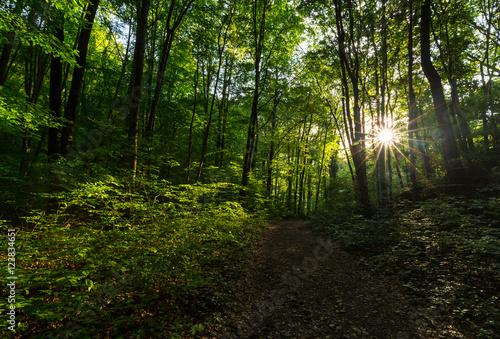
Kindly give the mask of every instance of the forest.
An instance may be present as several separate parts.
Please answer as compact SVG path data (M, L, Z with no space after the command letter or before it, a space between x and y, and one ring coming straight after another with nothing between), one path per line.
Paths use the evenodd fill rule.
M396 336L387 330L324 324L333 338L500 338L500 3L495 0L75 0L5 0L0 3L0 209L1 247L0 336L16 338L303 338L306 334L266 334L262 326L270 321L254 321L246 332L228 319L228 306L270 227L300 221L315 234L331 238L361 271L393 280L429 325L416 325L408 336ZM313 329L309 337L324 337Z

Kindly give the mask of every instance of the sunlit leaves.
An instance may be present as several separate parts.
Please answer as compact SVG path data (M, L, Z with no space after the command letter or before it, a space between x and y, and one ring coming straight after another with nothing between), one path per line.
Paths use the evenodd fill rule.
M76 53L68 43L63 43L63 44L50 33L36 30L28 26L20 15L8 13L4 11L0 10L0 32L4 34L11 31L15 32L18 39L25 45L33 44L35 46L40 46L46 53L61 57L64 61L74 65Z
M27 313L23 320L26 325L20 331L28 329L37 335L67 332L75 336L99 336L105 328L113 334L118 325L122 334L152 333L166 337L173 333L183 336L201 330L206 317L223 304L228 283L241 269L248 245L255 239L264 223L258 216L251 216L237 203L226 199L238 195L239 187L226 183L215 184L210 186L186 185L180 187L145 184L146 196L130 195L122 189L124 184L114 177L105 177L102 181L86 184L62 194L51 194L43 196L57 199L60 209L52 214L37 210L26 221L26 226L17 237L24 246L17 259L24 270L20 273L26 293L19 293L20 306ZM113 214L134 213L135 219L117 218L112 222L106 218ZM68 316L76 323L68 327ZM0 307L6 307L5 299L0 301ZM159 299L165 307L158 307ZM162 324L161 328L155 328L158 323Z
M15 134L25 134L26 131L33 132L42 126L51 127L56 127L61 126L61 121L55 121L50 114L48 110L41 105L29 102L24 94L11 91L4 87L0 87L0 127L3 131Z

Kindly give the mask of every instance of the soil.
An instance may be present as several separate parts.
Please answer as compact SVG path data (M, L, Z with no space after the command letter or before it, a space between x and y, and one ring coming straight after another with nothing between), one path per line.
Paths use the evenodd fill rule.
M437 329L432 318L414 306L399 284L388 277L376 274L357 264L356 258L348 253L326 236L314 233L306 221L284 221L272 226L264 231L262 239L256 247L248 263L244 277L235 284L231 294L233 299L199 337L204 338L399 338L435 338L444 337ZM448 331L446 337L460 337L460 335L451 335Z

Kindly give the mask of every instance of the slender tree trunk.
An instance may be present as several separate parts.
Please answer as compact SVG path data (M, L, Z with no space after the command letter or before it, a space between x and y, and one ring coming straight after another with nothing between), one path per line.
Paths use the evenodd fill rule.
M223 45L219 47L219 55L218 66L215 81L214 87L214 91L212 95L211 102L207 124L205 129L202 144L202 150L200 162L197 176L196 181L200 179L203 167L206 161L206 155L210 130L213 114L214 106L217 94L219 84L220 76L221 69L223 61L223 57L226 41L227 33L226 29L226 34L224 34ZM219 35L219 41L222 35L222 26ZM210 89L210 82L207 87L207 91L211 90Z
M304 205L303 201L304 189L304 184L306 172L307 163L306 158L305 154L301 162L302 168L299 174L298 181L299 179L298 198L298 203L297 207L299 216L303 216L304 214Z
M415 94L413 86L413 15L412 0L409 0L409 17L408 50L408 61L409 59L408 69L409 103L408 112L409 110L408 135L410 158L410 175L412 186L412 194L413 200L418 199L419 191L416 175L416 162L414 140L418 127Z
M62 93L62 87L63 65L60 57L52 56L51 61L50 80L49 103L49 108L53 116L56 120L61 117ZM61 154L61 127L56 128L52 127L49 129L48 152L49 157L55 154ZM55 28L54 35L61 43L64 41L64 31L63 27L64 19L62 15L59 15L59 19L56 24L59 25Z
M310 170L309 169L307 176L307 195L306 200L307 204L306 211L306 216L310 216L311 215L312 207L312 174Z
M428 141L427 143L428 137L425 124L423 117L422 110L422 105L419 99L419 113L416 118L421 117L421 124L423 132L423 140L420 140L418 130L414 133L418 141L418 148L423 160L425 169L426 175L429 180L432 178L433 172L430 161Z
M148 16L150 4L150 0L143 0L142 3L138 3L137 13L138 13L136 37L134 54L132 66L133 68L131 82L131 106L128 117L128 147L127 151L128 159L127 158L128 168L131 172L132 182L131 184L134 185L136 176L138 156L138 126L140 106L142 97L142 87L145 49L147 34L147 30Z
M149 111L149 117L147 125L147 131L150 137L152 136L154 129L154 125L157 106L160 98L161 91L164 81L164 77L175 34L184 17L194 0L188 0L186 4L181 6L178 16L174 22L172 17L176 6L175 0L171 0L169 11L166 21L166 35L160 56L160 62L159 62L154 94Z
M399 181L400 187L402 188L406 187L404 185L403 178L401 172L400 165L397 153L392 153L394 157L395 161L396 168Z
M253 153L251 164L251 171L253 171L256 169L256 165L258 146L259 138L259 134L257 133L255 137L255 139Z
M338 121L336 114L338 107L334 110L328 98L325 98L326 103L329 108L331 115L333 118L344 149L345 150L345 154L350 172L352 181L354 182L355 180L355 176L351 165L350 158L347 151L348 148L343 135L341 126ZM342 109L344 113L345 111L345 102L342 97ZM323 91L321 86L318 80L316 79L317 84L320 90ZM347 138L349 134L347 131L347 126L345 123L346 128L346 132ZM349 148L351 144L348 140L348 142ZM344 114L344 123L345 121L345 112Z
M292 165L293 159L290 158L294 156L293 155L290 148L290 144L288 142L287 147L287 165L288 171L287 182L288 186L287 189L287 194L286 203L288 211L292 211L291 200L292 200L293 170Z
M366 172L365 152L362 145L363 141L361 118L359 103L359 90L358 86L359 78L359 60L356 49L350 63L347 58L345 44L345 34L342 23L341 11L339 0L335 0L336 22L338 36L339 54L341 62L341 66L345 100L346 115L350 122L349 127L352 134L352 126L350 113L349 88L347 84L347 80L346 71L348 74L352 85L353 97L353 107L354 135L351 135L352 143L350 148L354 163L359 194L360 203L367 208L370 204ZM350 13L350 34L352 40L354 36L352 19L353 13ZM352 3L349 1L349 7L352 7Z
M246 147L244 155L244 159L242 175L242 186L244 187L248 185L253 157L254 145L255 141L258 117L258 106L260 94L261 68L262 53L266 29L266 18L267 12L270 8L268 5L268 0L263 0L263 6L259 21L258 12L257 0L255 0L252 8L253 14L253 32L255 53L254 54L254 70L255 74L254 79L254 86L251 112L248 129ZM242 195L245 195L245 190L242 190Z
M2 51L0 55L0 86L3 86L7 78L8 74L7 69L8 71L8 64L13 47L15 36L15 32L8 32L6 35L7 41L4 45L2 49Z
M315 210L316 212L317 208L319 202L319 199L321 183L321 179L323 175L324 166L324 162L326 150L326 146L328 134L328 130L329 126L327 123L325 126L325 131L323 144L322 153L320 164L318 172L318 181L316 189L315 204Z
M6 33L7 40L2 47L0 55L0 86L3 86L8 77L8 72L10 68L9 65L9 61L13 47L16 36L16 33L12 31ZM19 14L23 9L23 1L16 1L15 6L12 13Z
M166 68L170 53L174 35L174 30L168 28L164 44L160 56L160 60L156 80L155 89L149 110L146 133L150 139L154 132L154 127L156 112L161 93L161 89L163 85Z
M382 9L383 11L381 39L382 37L382 47L381 51L382 63L380 73L381 80L380 91L380 96L381 100L380 107L379 131L388 129L388 122L386 106L387 73L387 52L386 29L386 5L385 1L382 1ZM387 167L390 166L390 153L388 153L388 148L386 142L381 142L380 146L381 148L379 159L379 177L381 188L382 204L387 203L388 195L388 190L390 187L387 180Z
M48 70L49 60L47 55L41 51L40 47L34 47L31 42L28 48L25 63L25 72L24 76L25 80L24 85L28 103L36 104L40 95L44 81L45 75ZM31 130L28 128L24 128L21 148L22 154L20 164L20 175L29 175L30 171L30 167L32 160L31 151L32 143ZM35 25L37 18L37 14L32 9L28 16L28 20L31 24Z
M76 118L78 109L85 70L88 47L93 24L99 3L99 0L92 0L86 10L88 12L85 16L85 27L82 28L78 41L78 45L77 49L79 53L76 59L77 66L74 67L72 80L65 112L65 117L68 121L62 129L61 144L61 154L65 155L69 153L72 145Z
M189 184L191 169L192 150L193 146L193 134L194 122L196 114L197 98L198 89L199 75L199 59L197 59L195 75L194 76L194 94L193 107L190 124L189 130L188 143L188 156L187 165L186 184Z
M33 85L35 74L35 55L34 48L31 42L29 47L28 45L27 56L25 63L25 81L24 86L28 101L32 102L33 96ZM29 170L31 151L31 140L29 128L25 128L21 146L21 157L19 171L20 176L26 176L29 174Z
M275 93L274 102L271 119L271 136L269 156L268 163L267 174L267 178L266 185L269 196L271 195L272 191L272 182L273 164L275 149L275 144L274 137L275 139L276 119L277 108L280 101L280 97L279 93Z
M122 64L121 72L114 93L112 103L116 102L119 92L120 94L121 86L122 82L125 75L126 68L128 61L129 57L131 40L132 34L132 24L130 21L129 26L129 28L126 48L125 55ZM108 121L111 121L111 117L113 112L114 107L110 105L110 108L108 112Z
M224 71L224 75L222 93L222 97L219 103L218 112L216 147L215 162L215 166L219 168L222 167L223 149L223 143L226 125L226 120L227 106L229 103L229 90L231 79L231 73L230 69L232 66L229 60L226 60Z
M295 169L295 173L294 177L295 179L294 200L294 214L298 214L299 209L298 208L298 196L300 177L300 162L301 158L300 145L300 141L298 146L297 144L296 150Z
M224 166L224 162L225 158L224 159L225 151L226 140L227 120L228 115L229 99L229 93L226 99L226 103L224 106L222 121L222 131L221 136L220 151L219 166L222 167Z

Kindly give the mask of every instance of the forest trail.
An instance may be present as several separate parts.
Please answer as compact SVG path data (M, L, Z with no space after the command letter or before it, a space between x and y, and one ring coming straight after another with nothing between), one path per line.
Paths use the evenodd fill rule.
M272 226L264 231L262 239L256 247L247 267L245 276L234 286L233 293L234 297L216 323L210 324L201 338L391 338L421 338L440 337L433 328L432 321L410 304L409 300L394 281L361 268L353 257L326 236L314 233L306 221L284 221Z

